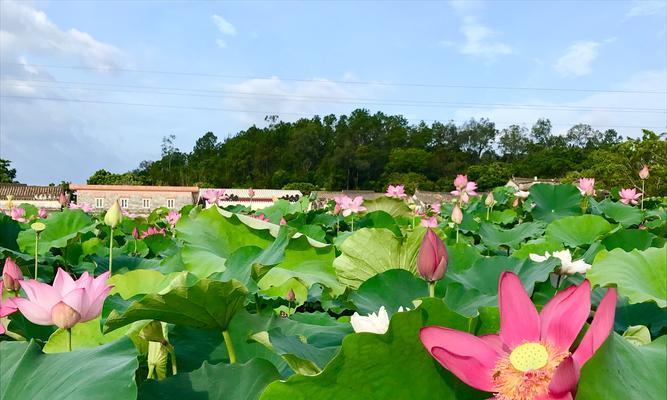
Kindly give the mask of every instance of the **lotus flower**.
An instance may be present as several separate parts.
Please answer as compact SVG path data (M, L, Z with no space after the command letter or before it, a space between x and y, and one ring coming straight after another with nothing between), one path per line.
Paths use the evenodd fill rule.
M366 210L366 208L362 206L364 200L362 196L357 196L351 201L349 197L345 196L348 200L341 204L342 212L343 216L347 217L353 213L358 213L362 212Z
M16 263L8 256L5 260L4 266L2 272L2 280L4 283L6 290L12 292L18 292L20 288L20 281L25 280L20 269ZM0 296L2 296L2 291L0 291Z
M586 280L578 286L572 286L560 292L547 303L539 315L516 274L505 271L500 277L499 286L500 330L499 335L492 334L479 337L453 329L435 326L423 327L420 332L421 341L432 356L465 383L479 390L495 393L495 398L507 400L571 400L575 397L580 370L607 338L613 327L616 302L616 289L608 289L599 305L592 323L576 350L570 353L570 348L584 325L590 313L590 283Z
M13 300L13 298L9 298L5 300L2 299L3 287L3 280L0 280L0 318L5 317L13 313L17 310L16 306ZM0 334L4 334L7 330L0 319Z
M21 286L27 294L27 299L17 297L12 300L25 318L38 325L54 325L64 329L69 329L77 323L82 323L95 319L100 315L104 301L113 286L106 284L110 272L104 273L96 278L91 277L86 271L76 282L63 270L59 268L54 281L53 286L34 280L21 281Z
M206 200L207 207L213 204L216 204L225 197L225 189L207 189L202 192L201 196Z
M452 195L457 196L472 196L477 195L476 188L477 190L477 186L476 182L470 181L465 184L466 185L451 192Z
M428 282L433 282L442 279L446 271L448 262L448 253L445 245L435 232L429 228L426 233L421 243L417 259L417 269L420 275Z
M158 228L151 226L146 231L142 232L139 236L140 239L144 239L150 236L155 235L165 235L165 232L166 233L164 228Z
M495 200L492 192L490 192L487 196L485 200L485 205L488 207L492 207L494 206L496 202Z
M69 208L72 209L80 209L87 213L89 212L93 212L94 211L94 207L90 204L85 202L78 204L72 202L72 203L69 204Z
M59 202L62 207L67 207L67 205L69 201L69 197L65 192L61 192L59 196Z
M335 205L333 210L333 214L336 215L340 214L342 210L342 206L345 202L350 201L349 197L345 196L336 196L335 198L334 196Z
M458 174L454 180L454 185L456 189L460 190L464 188L465 188L468 183L468 180L467 175L462 175Z
M628 188L626 189L621 189L619 193L620 199L621 202L625 204L631 204L635 205L638 204L638 200L642 195L642 193L637 193L636 189L634 188Z
M355 333L365 332L379 334L385 334L389 327L389 316L384 306L381 306L377 313L372 313L367 316L362 316L355 312L351 317L350 322ZM398 310L398 312L409 311L409 309L405 309L401 306Z
M649 177L649 169L647 165L644 165L642 169L640 170L639 175L640 179L645 180Z
M250 199L251 197L251 199L255 196L255 192L253 188L249 188L248 191L248 195Z
M106 225L113 229L114 228L119 225L122 221L123 216L121 208L117 200L115 200L107 211L104 217L104 221Z
M594 187L595 183L595 179L593 178L580 178L578 187L580 191L582 196L595 196L595 191Z
M29 221L25 218L25 209L18 207L14 207L10 210L9 214L12 219L18 222L25 222Z
M286 300L290 302L295 301L296 298L295 293L292 288L290 288L286 296Z
M134 227L132 231L132 235L135 239L139 239L139 233L136 227Z
M514 195L516 198L521 199L526 199L530 194L530 192L521 190L518 191L514 193Z
M451 219L455 224L459 225L461 224L463 220L463 216L462 211L458 204L456 204L452 210Z
M287 225L287 221L283 218L285 217L281 217L280 222L279 220L279 225Z
M42 219L47 217L47 212L45 208L41 208L38 210L38 214L39 218L43 218Z
M406 197L407 196L404 190L404 186L402 185L389 185L386 192L386 196L389 197L397 198L402 199Z
M432 211L437 214L440 214L441 210L441 204L439 203L432 203L430 206Z
M436 217L434 216L427 218L423 218L420 222L420 226L430 228L434 228L438 226L438 222Z
M256 219L261 221L270 222L269 218L268 218L263 214L259 214L261 215L252 215L252 218Z
M591 265L587 263L582 259L576 261L572 261L572 256L569 250L566 249L561 251L556 251L551 254L547 251L543 256L536 254L530 254L529 257L532 261L539 262L546 261L548 258L553 257L558 258L561 262L561 266L558 272L562 275L571 275L577 273L586 273L591 267Z
M181 215L178 211L172 210L166 215L165 220L173 227L174 227L181 217Z

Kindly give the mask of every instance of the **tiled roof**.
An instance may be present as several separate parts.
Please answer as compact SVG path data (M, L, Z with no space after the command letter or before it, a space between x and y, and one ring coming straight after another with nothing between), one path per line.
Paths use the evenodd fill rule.
M274 198L280 198L284 196L296 196L301 197L304 195L298 190L267 189L253 189L254 193L253 201L258 201L262 199L271 200ZM233 195L237 197L239 201L235 201L234 203L238 203L240 201L249 201L248 188L224 188L226 196ZM200 198L202 192L209 189L199 189Z
M413 198L416 198L416 200L425 204L429 204L441 202L446 202L452 199L454 196L447 192L439 192L421 191L417 190Z
M156 186L122 185L98 185L76 184L71 184L70 189L74 191L80 190L101 191L117 191L130 192L134 191L143 192L186 192L195 193L199 191L199 187L189 186Z
M62 191L62 186L36 186L20 184L0 184L0 199L4 199L9 195L13 196L13 201L22 200L58 200L59 196Z
M353 198L357 196L362 196L366 200L372 200L379 197L385 194L371 191L355 190L345 190L343 191L316 191L317 199L322 200L332 200L336 197L341 196L347 196Z

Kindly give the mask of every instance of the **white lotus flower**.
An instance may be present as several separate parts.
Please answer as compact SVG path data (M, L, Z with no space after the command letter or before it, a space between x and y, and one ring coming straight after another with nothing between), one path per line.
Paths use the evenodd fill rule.
M380 334L385 334L389 327L389 316L384 306L381 306L377 313L372 313L367 316L362 316L355 312L351 317L350 323L356 333L365 332ZM402 306L398 308L398 312L409 311L408 307L404 310Z
M515 192L514 195L519 198L524 199L526 199L530 194L530 192L526 191L518 190L520 191Z
M556 251L551 254L547 252L542 256L538 254L530 254L529 257L533 262L542 262L547 260L548 258L553 257L557 258L561 261L560 274L565 275L571 275L577 273L586 273L591 268L590 264L586 263L583 259L572 261L572 256L569 250L566 249L561 251Z

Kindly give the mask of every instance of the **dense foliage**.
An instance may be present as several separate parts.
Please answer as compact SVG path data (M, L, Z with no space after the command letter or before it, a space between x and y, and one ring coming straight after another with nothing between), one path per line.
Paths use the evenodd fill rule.
M113 286L95 319L74 324L70 331L50 325L68 323L53 311L44 318L55 320L37 325L17 310L0 320L7 333L0 336L0 398L15 399L265 399L487 399L493 395L469 387L435 361L420 342L419 329L429 325L443 326L479 336L499 331L498 280L507 270L517 275L538 310L559 292L588 278L593 289L591 297L593 312L582 317L590 323L607 288L615 288L619 294L612 334L582 368L576 399L662 398L667 390L667 285L667 215L665 199L649 198L634 206L606 198L601 192L584 196L576 186L536 184L524 195L504 186L493 190L492 197L475 197L473 185L461 184L459 203L414 205L396 188L390 188L390 195L358 204L344 199L323 209L310 209L308 197L291 204L284 200L255 213L243 207L188 206L177 212L159 208L146 217L121 216L121 209L114 206L104 215L90 215L79 209L66 209L40 218L35 207L20 205L24 211L0 215L0 257L17 261L23 281L5 263L2 311L12 296L34 296L34 267L41 282L52 283L59 267L81 282L96 291L104 288L88 280L88 273L105 280L105 271L114 271L107 283ZM423 280L422 252L426 237L446 243L446 269L429 275L435 285ZM359 317L386 311L387 321ZM67 287L61 272L53 287Z
M261 128L254 126L220 141L214 133L208 132L197 140L192 151L188 153L174 147L174 136L164 137L161 160L143 162L138 169L129 173L115 174L102 170L90 177L88 183L199 185L203 187L258 187L281 188L289 184L306 183L328 190L363 189L382 191L387 184L402 183L411 191L417 186L422 190L451 190L451 177L462 170L478 181L482 190L505 184L511 176L554 178L596 176L599 182L609 186L634 186L634 172L643 164L653 165L652 179L647 182L647 192L653 195L667 195L667 144L664 137L646 130L640 139L623 139L615 130L599 131L583 124L573 126L563 135L554 135L550 120L538 120L531 129L514 125L499 131L493 122L485 119L468 121L462 125L441 122L411 124L401 115L372 114L360 108L349 115L317 117L290 122L279 121L276 117L268 119L268 126Z

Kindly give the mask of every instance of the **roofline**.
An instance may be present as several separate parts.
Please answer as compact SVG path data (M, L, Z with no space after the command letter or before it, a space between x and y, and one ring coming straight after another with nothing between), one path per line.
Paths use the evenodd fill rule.
M81 190L104 191L136 191L159 192L178 192L197 193L199 192L199 188L195 186L146 186L124 185L99 185L77 184L70 184L70 190Z

